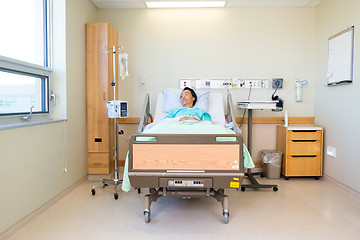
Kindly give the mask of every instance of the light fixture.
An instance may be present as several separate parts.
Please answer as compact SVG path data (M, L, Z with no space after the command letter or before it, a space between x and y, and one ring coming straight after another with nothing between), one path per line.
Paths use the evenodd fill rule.
M220 7L224 7L226 2L227 1L164 1L158 2L146 2L147 7L150 8L201 8Z

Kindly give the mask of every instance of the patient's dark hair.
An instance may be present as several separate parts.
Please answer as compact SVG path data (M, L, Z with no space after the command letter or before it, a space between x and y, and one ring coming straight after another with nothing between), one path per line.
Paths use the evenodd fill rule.
M182 91L182 92L186 90L189 90L190 91L192 95L195 99L193 102L193 106L194 106L197 100L197 96L194 90L188 87L185 87Z

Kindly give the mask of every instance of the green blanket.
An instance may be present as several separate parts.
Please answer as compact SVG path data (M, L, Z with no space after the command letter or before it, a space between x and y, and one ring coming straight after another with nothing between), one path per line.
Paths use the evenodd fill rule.
M209 121L197 122L191 121L183 122L179 122L178 119L164 119L157 124L151 128L147 129L142 132L145 134L236 134L231 130L222 126L224 125L213 124ZM123 178L122 189L124 191L130 191L132 187L128 175L128 155L127 155L125 163ZM251 157L245 145L243 145L244 153L244 168L253 168L255 167ZM225 141L229 141L229 138L224 138Z

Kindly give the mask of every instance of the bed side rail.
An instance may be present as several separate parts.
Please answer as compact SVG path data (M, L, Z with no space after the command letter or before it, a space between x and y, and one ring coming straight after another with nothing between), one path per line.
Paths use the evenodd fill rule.
M142 115L140 119L140 123L138 129L138 133L144 132L143 131L145 127L149 122L149 118L151 123L153 120L152 116L150 112L150 97L149 93L146 93L145 98L144 104L143 107Z
M230 93L227 93L227 100L226 115L229 124L232 123L232 125L231 129L236 133L241 133L241 131L236 122L235 112L234 107L232 100L232 97Z

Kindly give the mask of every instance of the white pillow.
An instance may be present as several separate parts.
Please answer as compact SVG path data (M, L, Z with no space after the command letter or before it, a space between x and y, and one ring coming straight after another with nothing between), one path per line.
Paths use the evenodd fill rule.
M162 96L163 94L164 104L162 110L163 112L167 113L172 109L178 109L182 108L182 104L180 98L180 97L182 90L178 89L176 89L168 88L163 91ZM198 108L204 110L204 111L208 111L209 97L209 91L204 91L206 92L200 92L196 93L197 97L197 100L195 105L194 108Z
M211 119L214 124L219 124L223 125L227 122L225 120L224 103L223 99L222 94L221 92L211 92L209 97L209 101L208 112L211 116Z
M163 112L167 113L171 110L174 109L178 109L182 108L182 104L180 100L181 91L180 89L176 89L168 88L169 89L165 89L162 94L164 102L162 110Z

